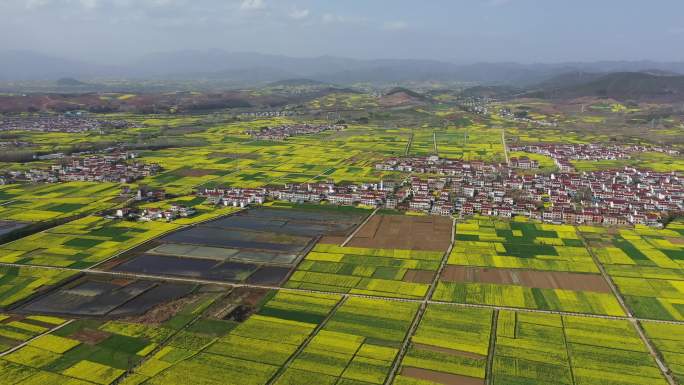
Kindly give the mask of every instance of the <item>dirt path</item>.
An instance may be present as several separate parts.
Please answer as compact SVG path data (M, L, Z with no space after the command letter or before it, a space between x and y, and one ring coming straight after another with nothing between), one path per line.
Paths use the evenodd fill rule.
M607 273L602 263L594 253L592 248L589 245L586 239L576 227L576 231L579 235L585 248L587 249L595 263L617 299L627 315L628 319L632 324L662 373L664 377L670 385L678 385L671 374L671 371L660 357L654 345L646 335L639 321L633 314L619 291L609 275Z
M433 131L433 144L434 154L439 157L438 148L436 136L436 131Z
M341 245L343 247L347 245L352 239L374 216L377 212L380 209L376 208L355 230L351 233Z
M340 295L340 293L321 290L290 288L271 285L261 285L242 283L234 283L213 280L177 277L149 274L129 273L99 270L91 270L50 266L26 265L11 263L0 263L1 266L55 270L106 276L124 279L142 279L168 282L189 283L222 286L228 288L246 288L274 290L297 293L306 293L336 295ZM506 310L525 313L554 314L590 318L617 320L628 320L633 319L626 316L615 316L563 311L556 311L491 305L475 304L419 299L412 299L359 294L346 294L346 296L352 297L383 300L388 301L437 304L451 306L456 306L472 308ZM684 325L684 321L675 321L641 318L633 318L640 321L676 325ZM430 290L433 291L436 285L432 285Z
M414 136L413 132L412 132L409 137L409 140L406 147L405 152L405 156L409 156L413 140Z
M265 385L271 385L275 383L291 364L304 350L315 336L323 329L330 319L334 316L337 311L346 301L350 297L344 296L333 308L328 314L314 330L310 334L291 356L288 359L276 372L272 377Z
M490 340L488 349L487 364L485 374L486 385L493 385L493 377L492 373L493 369L493 364L495 353L496 348L497 330L498 325L499 309L494 309L492 316L492 325L490 333Z

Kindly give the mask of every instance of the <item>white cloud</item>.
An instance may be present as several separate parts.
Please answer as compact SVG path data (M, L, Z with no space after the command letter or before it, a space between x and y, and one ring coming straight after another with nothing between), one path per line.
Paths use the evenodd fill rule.
M242 0L240 7L241 10L256 10L265 8L265 4L263 0Z
M53 1L49 0L27 0L25 6L28 9L34 9L42 7L48 5Z
M384 30L392 31L396 31L403 30L408 28L408 24L406 22L402 21L389 21L391 22L386 22L382 25Z
M294 8L289 14L290 17L294 19L299 20L307 18L310 14L310 10L308 9L298 9Z
M98 5L98 0L79 0L79 2L81 5L83 7L87 9L92 9L97 7Z
M339 23L359 24L366 21L366 19L358 17L352 17L334 14L330 13L322 14L321 21L326 24Z

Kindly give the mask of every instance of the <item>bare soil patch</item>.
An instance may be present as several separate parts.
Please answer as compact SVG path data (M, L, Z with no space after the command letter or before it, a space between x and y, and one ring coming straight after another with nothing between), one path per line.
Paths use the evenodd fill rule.
M91 345L95 345L109 337L111 333L99 330L86 328L78 331L69 336L69 338L75 339L86 344Z
M385 215L376 215L369 220L349 242L348 246L355 247L391 249L401 249L435 251L445 251L449 246L451 240L452 222L449 218L444 217L430 216L421 217L415 216Z
M346 239L346 237L342 236L324 236L320 239L319 243L324 244L328 244L341 245Z
M483 379L434 371L424 369L409 367L404 367L401 371L401 375L417 379L425 380L446 385L482 385L485 383Z
M136 317L129 317L123 320L127 322L137 323L157 325L162 323L173 317L175 315L186 306L192 303L195 303L205 298L202 294L191 294L191 295L169 302L158 305L141 315Z
M415 347L422 350L426 350L464 357L479 360L483 360L487 358L487 357L475 353L458 350L441 347L437 346L422 344L414 344Z
M486 268L461 266L447 266L442 273L441 279L448 282L470 282L513 285L544 289L558 289L607 293L611 292L610 288L605 280L599 274L591 274L545 271L538 271L518 269Z
M684 237L680 238L676 238L672 237L674 238L666 238L670 243L680 245L684 245Z
M403 279L404 282L420 283L427 284L432 282L435 272L431 271L421 270L408 270L404 276Z

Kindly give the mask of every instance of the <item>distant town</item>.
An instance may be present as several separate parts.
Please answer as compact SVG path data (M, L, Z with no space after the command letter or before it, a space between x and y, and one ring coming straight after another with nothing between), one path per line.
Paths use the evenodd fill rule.
M295 136L316 134L325 131L339 131L345 129L346 125L338 124L315 125L311 124L292 124L288 125L284 125L271 127L266 127L256 130L246 131L252 138L260 140L273 140L277 141L284 140L289 137Z
M401 181L385 181L341 186L332 182L322 183L288 184L283 187L243 188L201 188L196 194L206 198L209 203L240 207L261 204L270 199L297 202L326 202L330 204L347 206L359 204L376 208L396 209L445 216L466 216L476 214L506 218L521 216L552 223L620 225L639 224L660 227L665 216L684 212L684 176L675 172L665 173L626 167L622 169L576 173L563 171L546 174L522 174L506 164L500 164L442 159L434 157L394 158L376 165L377 170L437 175L430 177L411 176ZM518 160L518 167L533 169L535 163Z
M79 181L125 183L130 183L148 176L157 175L162 170L159 165L145 163L136 159L137 154L133 152L122 152L110 154L79 157L72 157L61 159L59 163L46 168L29 169L28 171L9 171L4 174L0 174L0 184L5 184L21 182L42 183L50 183Z
M14 131L55 132L70 133L93 132L101 132L106 129L119 129L134 128L138 125L127 120L113 120L88 117L88 113L78 112L70 112L72 113L49 115L21 116L10 116L0 117L0 131Z

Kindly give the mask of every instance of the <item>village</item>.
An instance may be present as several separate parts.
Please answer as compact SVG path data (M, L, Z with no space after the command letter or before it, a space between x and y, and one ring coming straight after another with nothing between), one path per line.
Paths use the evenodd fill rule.
M252 130L245 132L253 138L259 140L273 140L280 141L292 136L309 135L327 131L339 131L345 129L347 126L340 124L327 124L323 125L303 124L290 124L272 127L266 127L256 130Z
M665 147L650 145L617 145L595 144L537 144L533 145L510 146L509 151L525 152L543 155L551 157L561 172L571 172L575 170L570 161L573 160L591 160L595 161L606 160L616 160L631 159L633 154L650 152L663 153L674 156L679 155L679 151Z
M9 171L0 176L0 184L28 182L33 183L51 183L81 181L97 182L130 183L145 177L156 175L162 170L158 164L149 164L136 160L137 154L133 152L120 152L103 155L95 155L83 157L76 157L64 158L57 164L53 165L46 169L31 169L27 171Z
M678 173L663 173L626 167L622 169L579 173L522 174L507 165L481 162L467 162L429 157L425 158L393 158L375 166L379 170L435 175L428 177L410 176L401 181L388 181L340 186L332 182L320 183L288 184L283 187L243 188L207 188L198 190L197 195L207 198L208 203L240 207L262 204L269 200L281 200L295 202L326 203L345 206L356 205L410 211L443 216L467 216L476 214L506 218L521 216L551 223L625 225L644 224L660 228L666 216L684 212L684 177Z
M172 204L169 208L155 207L148 207L144 208L126 207L115 210L114 213L106 215L105 217L111 219L124 219L134 221L146 222L153 221L162 221L171 222L179 218L185 218L193 216L196 212L194 208L176 204Z
M54 115L14 116L10 116L0 117L0 132L5 131L23 131L46 132L76 133L91 132L101 133L106 129L117 129L136 128L136 124L126 120L109 120L97 118L89 118L86 113L76 112L69 112L64 114Z

